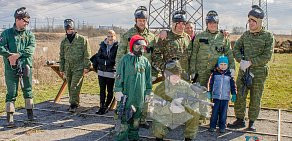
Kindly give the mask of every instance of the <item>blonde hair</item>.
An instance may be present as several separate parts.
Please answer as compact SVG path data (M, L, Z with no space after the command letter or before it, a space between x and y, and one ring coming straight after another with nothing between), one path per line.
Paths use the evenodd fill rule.
M113 30L108 30L108 34L116 35L115 31Z
M112 35L114 40L116 40L116 34L114 30L108 30L108 35Z

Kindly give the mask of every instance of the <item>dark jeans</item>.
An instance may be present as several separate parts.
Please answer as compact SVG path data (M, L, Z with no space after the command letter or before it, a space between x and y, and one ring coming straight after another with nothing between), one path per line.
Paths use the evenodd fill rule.
M107 108L110 104L112 102L113 96L113 89L115 80L114 78L110 78L106 77L98 76L99 83L100 87L100 107L105 107ZM106 96L106 88L108 93Z
M224 129L226 128L226 124L227 114L228 104L229 100L223 100L213 99L214 105L213 110L212 108L212 113L210 121L210 128L216 128L216 126L218 118L219 116L219 127L220 129Z

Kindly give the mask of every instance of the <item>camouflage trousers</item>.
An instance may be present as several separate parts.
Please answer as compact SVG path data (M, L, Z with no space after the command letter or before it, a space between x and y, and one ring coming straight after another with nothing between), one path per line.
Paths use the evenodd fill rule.
M135 107L137 111L134 113L132 118L128 121L126 121L126 116L123 116L122 119L120 130L115 136L114 140L117 141L124 141L139 140L139 124L142 112L140 107ZM118 116L119 115L115 115L116 119Z
M263 92L264 88L264 84L267 76L268 75L268 71L267 67L259 67L255 69L251 67L250 72L254 73L254 76L251 88L246 88L246 89L243 95L242 91L243 92L244 85L241 79L242 79L244 72L240 70L238 75L236 83L237 87L237 91L238 91L237 96L236 103L235 101L234 107L236 118L244 119L246 111L246 99L249 91L250 95L250 99L248 115L249 120L255 121L258 118L260 110L261 104L261 99Z
M199 118L200 116L197 112L196 114L192 113L193 116L194 117L185 122L184 136L185 138L189 138L194 139L196 137L198 129L199 123ZM159 122L155 120L153 122L152 131L153 135L158 138L164 138L168 133L171 129Z
M81 88L82 87L83 79L83 69L74 71L70 69L69 69L65 71L66 73L66 79L68 84L69 98L69 102L70 104L79 105L80 99L79 97Z
M201 86L203 86L207 88L208 88L208 82L211 74L211 70L210 72L207 68L206 70L200 71L198 73L198 77L197 82L199 82ZM200 104L200 107L199 107L201 115L204 117L210 117L210 114L206 105L204 105ZM206 99L202 99L207 97L205 96L200 96L200 99L204 100L208 100Z

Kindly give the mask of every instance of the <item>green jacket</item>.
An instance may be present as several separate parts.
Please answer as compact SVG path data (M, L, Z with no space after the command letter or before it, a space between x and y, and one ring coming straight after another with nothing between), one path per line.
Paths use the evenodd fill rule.
M148 30L150 29L145 28L143 32L139 32L137 26L136 28L136 25L130 29L125 33L121 36L120 42L116 57L116 64L119 64L120 59L126 54L129 52L129 42L132 36L138 34L146 39L148 43L149 44L147 48L148 48L148 52L143 53L143 57L144 55L151 63L151 50L153 50L153 47L155 40L154 41L155 35Z
M144 56L138 57L137 57L129 53L124 56L123 56L118 65L116 75L115 86L114 91L117 92L121 92L126 95L128 96L127 104L126 107L130 107L131 105L142 108L144 103L145 97L145 95L149 95L150 94L152 90L151 71L151 66L148 60Z
M24 65L28 64L31 68L32 67L33 61L33 56L36 45L35 37L33 33L30 31L29 30L17 31L15 25L13 25L15 26L2 32L1 36L0 37L0 55L2 55L4 60L5 68L10 68L10 64L8 58L11 52L12 53L18 53L20 54L20 58L22 62L23 66Z
M249 31L244 32L242 36L235 42L234 51L235 58L237 62L240 62L243 57L241 53L241 49L244 49L245 60L251 61L252 63L251 68L258 67L265 67L270 60L273 52L274 42L274 37L272 33L265 30L262 30L258 33L254 34Z
M87 39L83 36L76 33L75 37L71 44L69 41L66 36L62 41L60 47L60 71L63 72L68 69L77 70L85 69L89 69L91 64L90 63L90 55L91 53L89 44Z
M183 75L188 73L188 67L189 51L188 47L190 42L190 40L189 36L185 33L181 34L183 35L178 35L172 32L173 31L168 31L167 34L167 38L164 40L158 39L158 40L155 46L153 56L153 60L152 65L156 68L162 71L164 70L164 66L166 62L174 58L178 58L183 70Z
M228 57L229 61L229 68L231 69L235 69L235 64L231 48L229 39L224 37L223 33L222 33L218 31L215 33L211 33L207 30L203 32L198 34L194 42L194 46L189 47L191 50L190 66L192 74L196 73L200 71L212 70L214 69L218 59L223 54ZM212 71L207 71L210 72Z

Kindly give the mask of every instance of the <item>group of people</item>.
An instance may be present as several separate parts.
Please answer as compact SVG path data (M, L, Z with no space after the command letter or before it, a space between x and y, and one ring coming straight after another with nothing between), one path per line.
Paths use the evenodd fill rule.
M197 132L200 118L209 116L207 97L213 103L209 131L214 132L218 123L220 133L225 133L228 104L230 99L234 104L236 120L226 126L230 128L245 128L246 97L250 91L250 101L248 117L249 121L247 130L256 131L254 124L259 115L262 95L264 88L264 84L268 74L268 63L273 52L274 40L273 34L262 27L262 20L264 16L263 10L255 5L248 14L248 22L249 28L236 42L232 50L228 33L218 29L219 20L217 11L212 10L208 12L205 19L207 28L202 33L194 34L194 23L187 20L185 11L173 11L171 29L167 31L163 30L158 35L154 35L147 27L148 13L146 7L140 6L134 11L135 25L120 37L120 42L117 41L115 33L112 29L108 31L106 39L99 44L99 51L92 57L88 41L84 36L76 33L73 19L65 19L64 24L66 36L62 41L60 47L60 73L68 81L70 112L76 112L80 102L79 95L85 74L89 72L91 65L97 73L100 87L100 108L96 113L102 115L108 112L110 104L114 101L118 101L117 109L123 106L126 114L122 114L120 130L115 135L115 140L139 140L139 127L149 128L149 124L146 120L151 112L153 134L158 141L163 139L172 127L177 127L172 124L185 124L184 136L186 141L194 139ZM13 27L4 31L0 37L0 53L3 57L5 69L5 77L7 89L6 99L7 127L14 127L13 114L15 112L14 103L16 99L19 81L23 82L22 89L25 100L25 106L29 120L34 120L33 111L32 76L32 62L35 45L35 38L32 32L25 29L29 22L30 16L24 7L15 10L15 23ZM235 83L235 59L240 65L237 79ZM156 89L152 92L152 82L156 82L161 80ZM193 90L199 87L201 91ZM121 114L118 109L115 114ZM126 104L122 105L126 97Z

